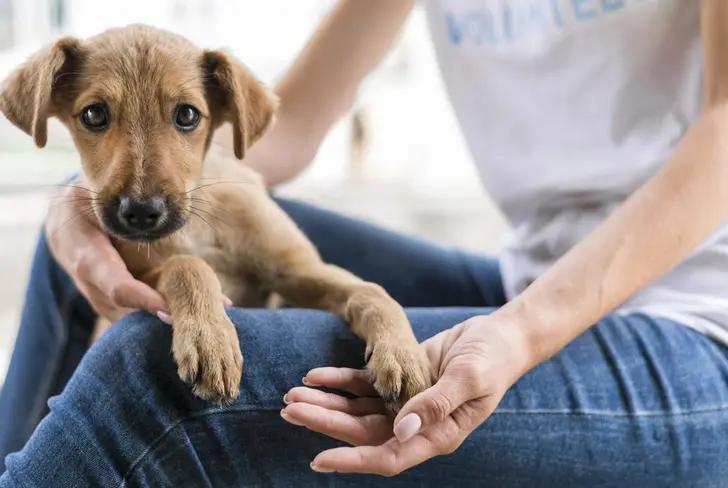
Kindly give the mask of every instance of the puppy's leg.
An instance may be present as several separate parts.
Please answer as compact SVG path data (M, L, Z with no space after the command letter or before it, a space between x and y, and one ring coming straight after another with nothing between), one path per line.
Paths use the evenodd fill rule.
M238 396L243 364L243 360L236 332L223 307L221 287L218 278L208 264L196 257L180 255L167 259L153 274L156 287L166 300L172 317L173 327L173 339L172 350L180 378L193 385L193 391L196 396L213 402L226 403L233 401Z
M364 281L343 269L323 263L314 247L282 210L269 198L263 189L246 188L246 193L217 190L216 197L220 207L226 209L225 215L235 215L235 220L220 237L239 262L246 263L266 287L282 296L285 302L294 306L324 309L337 314L349 323L354 333L366 342L365 358L376 388L392 410L398 410L408 399L430 386L432 377L429 364L417 342L404 311L381 287Z
M403 309L382 287L362 280L341 268L314 261L304 266L289 268L275 279L272 286L288 301L295 305L313 306L331 311L339 315L350 324L352 331L366 343L365 358L376 390L381 395L390 411L397 412L405 402L431 385L432 373L428 362L417 342Z

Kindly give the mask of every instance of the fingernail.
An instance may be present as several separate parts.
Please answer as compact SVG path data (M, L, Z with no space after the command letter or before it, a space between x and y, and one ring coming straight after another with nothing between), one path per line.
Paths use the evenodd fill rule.
M162 311L158 311L156 314L159 319L164 322L170 325L172 325L172 318L169 314Z
M412 438L419 430L422 424L421 418L416 413L410 413L400 420L394 428L394 434L400 442L405 442Z
M310 465L311 469L319 473L331 473L335 471L332 469L323 468L316 465L312 462Z
M308 381L306 377L303 377L302 379L302 383L307 386L312 387L319 387L323 385L313 383Z
M283 401L285 404L289 404L291 403L289 399L288 398L288 394L285 394L283 397Z
M304 426L305 424L299 422L294 420L286 413L285 408L280 411L280 413L281 417L287 422L297 426Z

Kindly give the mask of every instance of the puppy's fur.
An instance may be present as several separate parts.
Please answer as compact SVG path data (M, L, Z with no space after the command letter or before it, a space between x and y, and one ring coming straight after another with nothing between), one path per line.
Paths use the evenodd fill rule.
M263 306L272 294L278 294L288 305L328 310L341 316L366 343L365 358L375 386L392 410L431 384L431 373L401 307L379 286L363 281L341 268L323 263L314 247L268 195L257 173L235 162L206 156L214 130L228 121L233 126L235 155L242 160L246 150L265 132L274 117L275 99L241 63L223 51L203 51L179 36L144 25L113 29L89 39L63 38L34 56L7 78L0 91L0 108L10 121L33 137L40 148L47 142L47 119L55 115L69 128L80 154L88 188L89 213L112 235L113 241L134 276L156 288L166 299L174 322L172 351L181 379L192 384L195 395L215 402L230 402L238 395L243 363L238 338L221 302L223 292L238 306ZM146 198L157 194L167 205L163 229L156 233L121 233L112 222L121 197ZM85 106L102 102L108 109L110 123L103 132L89 130L80 119ZM181 132L173 122L178 104L194 105L203 117L193 131Z

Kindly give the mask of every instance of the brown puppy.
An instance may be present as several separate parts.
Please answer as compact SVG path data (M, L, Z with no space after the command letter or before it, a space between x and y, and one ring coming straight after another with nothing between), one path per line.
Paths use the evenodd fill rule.
M242 160L246 149L264 133L273 118L276 100L236 59L221 51L203 51L179 36L144 25L113 29L85 41L65 37L34 56L6 79L0 93L0 108L10 121L32 136L39 147L46 145L48 117L56 116L69 128L80 154L88 188L89 218L96 218L110 235L133 275L159 290L167 301L173 320L173 354L181 378L194 385L195 394L210 401L230 402L238 395L243 362L235 330L222 307L223 292L238 306L263 306L274 293L290 305L325 309L340 315L366 343L365 356L375 387L393 411L431 384L431 373L402 309L383 289L337 267L323 263L314 247L268 195L258 175L237 163L206 156L214 130L227 121L233 125L235 155Z

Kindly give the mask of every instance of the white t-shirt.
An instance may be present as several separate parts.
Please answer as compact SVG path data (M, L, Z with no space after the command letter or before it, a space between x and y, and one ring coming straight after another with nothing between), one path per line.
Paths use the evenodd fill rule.
M700 2L696 0L424 0L436 52L449 95L484 184L509 219L510 227L501 262L506 294L512 298L588 233L664 164L685 132L700 113L702 101L702 56L699 25ZM639 311L676 320L728 344L728 227L721 228L685 261L629 300L617 313Z

